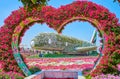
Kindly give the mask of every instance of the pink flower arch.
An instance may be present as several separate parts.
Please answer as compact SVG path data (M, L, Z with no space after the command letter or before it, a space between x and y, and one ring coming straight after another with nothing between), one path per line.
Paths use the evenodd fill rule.
M100 5L96 4L92 2L86 1L76 1L72 3L61 7L57 9L53 7L49 6L44 6L40 11L40 7L34 7L33 6L32 11L28 11L24 8L21 8L12 12L12 14L5 19L4 24L0 29L0 51L1 59L0 59L3 64L2 65L3 70L7 72L8 71L14 71L22 73L21 72L21 71L15 60L16 59L14 55L17 53L19 53L19 49L18 46L21 41L22 37L26 31L31 26L35 23L44 23L48 24L49 27L54 29L59 33L61 33L65 26L67 24L71 22L76 20L83 21L87 21L91 23L94 27L98 29L98 30L102 36L100 37L104 37L104 48L102 52L104 54L98 65L96 67L90 74L92 75L90 76L95 76L105 72L105 68L107 70L108 67L111 66L114 68L112 63L110 66L109 64L113 62L112 60L112 56L116 53L120 54L120 24L114 13L109 12L109 10ZM29 75L27 74L26 74L27 76ZM12 63L12 67L11 65Z

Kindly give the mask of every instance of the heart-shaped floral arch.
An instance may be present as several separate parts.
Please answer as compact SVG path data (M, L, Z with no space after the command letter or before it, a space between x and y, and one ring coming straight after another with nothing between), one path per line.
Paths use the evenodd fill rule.
M41 10L39 6L35 7L33 7L31 11L27 11L25 8L21 8L12 12L12 14L3 22L5 23L0 29L0 53L0 59L3 63L3 70L6 71L15 71L19 72L20 71L19 67L20 67L26 76L31 75L31 73L28 69L27 67L22 60L22 59L19 52L19 44L21 41L22 37L28 28L34 24L35 23L47 23L49 27L54 29L59 33L61 33L64 28L65 25L73 21L78 20L83 21L87 21L91 23L95 28L97 28L101 35L99 36L104 38L104 48L102 51L103 56L102 57L99 63L96 67L90 74L93 76L103 73L108 73L106 72L110 69L108 68L116 69L116 65L120 63L120 62L114 63L113 64L114 57L116 54L120 54L120 23L118 23L118 18L116 18L115 14L112 13L107 9L100 5L98 5L94 3L86 1L77 1L70 4L63 6L57 9L50 6L43 6ZM16 62L17 60L17 64Z

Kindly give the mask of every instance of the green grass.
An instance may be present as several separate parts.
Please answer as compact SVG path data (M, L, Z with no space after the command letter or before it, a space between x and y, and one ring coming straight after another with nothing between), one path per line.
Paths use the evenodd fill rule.
M26 58L40 58L39 55L40 54L37 54L29 56Z
M76 57L72 55L62 54L45 54L45 56L44 54L42 58L60 58L59 57L61 58L68 57ZM35 55L28 56L27 58L40 58L42 57L39 57L39 54L35 54Z
M42 57L46 58L50 58L48 57L52 58L65 57L75 57L75 56L64 54L46 54Z

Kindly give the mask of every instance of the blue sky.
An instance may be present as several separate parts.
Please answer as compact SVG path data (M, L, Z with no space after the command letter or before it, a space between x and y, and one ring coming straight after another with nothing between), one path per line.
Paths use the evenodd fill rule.
M87 22L80 22L77 21L70 23L66 25L65 29L63 30L63 34L66 35L74 37L80 39L88 41L90 41L92 34L95 28L89 23ZM1 0L0 3L0 25L1 27L4 23L4 19L8 17L11 13L13 11L17 9L20 9L18 8L23 6L22 3L17 0ZM57 33L52 29L48 28L49 27L45 24L35 24L28 30L27 30L23 38L22 43L23 44L27 47L30 47L30 43L33 38L37 35L42 32L53 32ZM118 3L113 3L113 0L90 0L93 2L103 6L109 9L111 11L109 12L115 13L117 18L120 18L120 7ZM58 8L59 7L62 5L65 5L73 2L75 0L50 0L48 3L48 5ZM98 38L97 43L98 46L99 44L99 39L101 38Z

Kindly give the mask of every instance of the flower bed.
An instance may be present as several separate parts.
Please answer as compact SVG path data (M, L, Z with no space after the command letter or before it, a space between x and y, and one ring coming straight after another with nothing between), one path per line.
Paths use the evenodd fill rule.
M9 72L5 73L7 72L0 72L0 79L23 79L24 78L23 74L22 74L15 72L11 71Z
M97 75L99 76L92 77L92 79L120 79L120 76L117 76L109 74L103 74L101 75Z
M75 79L73 78L43 78L46 79Z
M53 70L51 69L58 70L83 70L87 68L93 68L94 64L95 60L96 62L97 57L78 57L74 58L44 58L34 59L30 59L26 58L25 61L28 66L28 67L35 66L43 70Z

